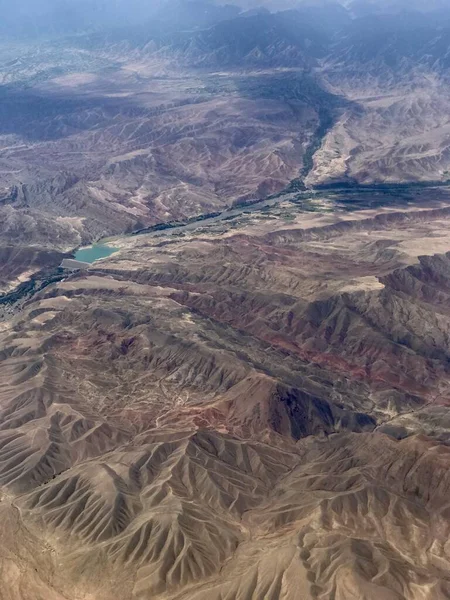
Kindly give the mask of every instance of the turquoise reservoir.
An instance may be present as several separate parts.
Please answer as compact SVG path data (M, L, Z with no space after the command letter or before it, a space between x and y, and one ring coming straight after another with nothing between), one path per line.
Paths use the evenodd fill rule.
M87 247L80 248L75 254L74 259L80 261L90 263L92 263L99 259L105 258L118 251L118 248L113 247L100 244L94 244L94 245Z

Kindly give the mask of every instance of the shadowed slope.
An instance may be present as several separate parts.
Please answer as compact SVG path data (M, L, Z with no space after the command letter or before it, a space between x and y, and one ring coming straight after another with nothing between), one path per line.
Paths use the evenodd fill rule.
M42 594L43 582L30 578L34 568L49 573L45 583L56 597L114 600L254 598L296 600L300 588L305 598L440 600L448 597L447 509L449 460L445 406L448 402L448 360L450 265L447 206L431 208L385 209L327 215L299 213L287 224L283 219L262 217L232 233L216 231L220 223L178 238L164 233L120 238L118 253L36 293L15 317L2 323L0 365L0 477L6 528L22 522L37 553L44 543L51 549L48 562L36 568L34 557L14 560L23 570L6 587L20 600L29 600L28 588ZM431 232L442 254L422 256ZM0 565L6 565L15 545L7 535Z

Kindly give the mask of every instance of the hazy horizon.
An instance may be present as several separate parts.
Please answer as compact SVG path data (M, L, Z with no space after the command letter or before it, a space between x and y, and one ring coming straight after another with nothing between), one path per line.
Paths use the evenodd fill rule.
M217 0L136 0L23 0L17 3L1 0L2 21L0 26L4 34L19 35L33 35L59 33L107 28L111 26L141 24L155 16L165 15L165 7L170 8L169 16L176 15L174 4L179 6L184 5L201 10L205 4L216 6L233 5L245 10L261 7L267 8L273 12L308 5L318 6L326 10L327 5L334 6L338 4L345 6L353 16L362 16L376 12L389 12L401 10L421 10L430 11L448 9L448 3L441 0L298 0L231 0L230 2Z

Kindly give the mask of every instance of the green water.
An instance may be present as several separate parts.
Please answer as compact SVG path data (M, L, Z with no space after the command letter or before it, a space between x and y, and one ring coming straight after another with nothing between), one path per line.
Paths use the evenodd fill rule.
M96 244L88 247L81 248L76 252L74 258L79 261L90 263L102 258L106 258L118 250L119 249L113 247L100 244Z

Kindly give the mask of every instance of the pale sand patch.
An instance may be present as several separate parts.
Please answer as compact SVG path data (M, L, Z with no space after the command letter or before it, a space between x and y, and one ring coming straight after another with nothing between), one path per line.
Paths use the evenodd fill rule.
M38 267L34 269L30 269L26 271L23 272L19 277L14 280L10 282L8 286L2 290L0 290L0 293L6 293L13 290L21 284L28 280L32 275L38 271Z
M340 291L343 292L370 291L384 289L385 286L374 276L366 276L352 281L342 287Z
M148 149L142 149L129 152L119 156L116 156L108 160L107 166L112 166L110 165L116 164L127 161L139 156L147 156L150 154Z
M34 323L42 325L51 320L58 314L57 311L49 311L39 315L33 319L32 318L32 323Z
M81 229L85 220L86 220L85 217L79 217L57 216L56 219L57 222L70 224L71 225L75 228L79 228Z
M62 281L57 284L59 290L71 291L96 290L100 292L103 290L111 290L119 293L122 292L129 295L159 297L166 297L177 290L168 287L154 286L130 282L124 282L109 276L103 277L92 275L80 280L80 279ZM39 307L44 306L40 302ZM58 300L65 297L61 296ZM55 308L59 308L57 305Z
M420 256L427 255L442 254L450 251L450 238L448 230L439 230L437 231L433 231L433 236L419 238L402 241L398 246L398 248L410 256L416 258Z
M53 79L52 82L58 85L66 87L74 87L91 84L97 80L98 76L92 73L86 72L81 72L79 73L72 73L58 77Z

